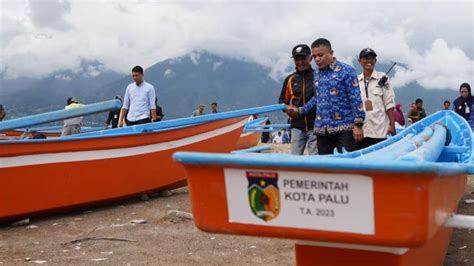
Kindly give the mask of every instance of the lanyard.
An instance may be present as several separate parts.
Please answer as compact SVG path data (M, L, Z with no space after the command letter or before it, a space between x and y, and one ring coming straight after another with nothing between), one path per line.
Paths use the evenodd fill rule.
M367 79L364 78L365 91L367 100L369 97L368 91L368 87L370 80L370 76L369 79L365 80Z

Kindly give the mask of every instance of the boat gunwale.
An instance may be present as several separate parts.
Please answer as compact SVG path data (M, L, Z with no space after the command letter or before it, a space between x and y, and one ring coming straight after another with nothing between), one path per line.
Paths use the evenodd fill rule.
M328 156L319 156L316 158L310 156L286 155L272 156L272 154L215 154L192 152L177 152L172 156L176 161L188 165L210 165L218 167L255 168L261 168L288 169L345 171L351 170L376 172L377 171L407 173L434 173L440 176L463 174L474 174L474 166L469 164L457 163L441 163L427 162L405 161L394 161L389 164L385 162L366 161L354 160L350 158L336 158Z

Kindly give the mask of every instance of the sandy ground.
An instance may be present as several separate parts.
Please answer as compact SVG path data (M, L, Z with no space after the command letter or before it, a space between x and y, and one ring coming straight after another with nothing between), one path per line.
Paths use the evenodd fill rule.
M32 219L28 225L14 227L9 225L0 226L0 264L7 265L29 264L33 263L40 264L44 263L56 265L85 265L100 263L111 265L170 264L273 264L294 265L293 241L277 239L248 237L214 234L199 231L190 220L177 218L173 219L166 218L167 211L172 210L192 212L186 188L174 190L170 197L152 196L147 202L136 198L113 204L70 213ZM474 265L474 230L455 230L444 265ZM474 177L470 177L468 186L458 213L474 215L474 204L465 203L465 199L474 199ZM278 145L274 151L283 152L288 150L288 145ZM143 220L147 223L132 223L133 220Z

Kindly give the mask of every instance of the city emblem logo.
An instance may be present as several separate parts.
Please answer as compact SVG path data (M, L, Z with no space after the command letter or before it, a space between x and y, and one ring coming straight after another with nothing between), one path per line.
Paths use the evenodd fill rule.
M278 173L272 172L259 172L247 171L246 174L248 181L248 191L249 201L250 207L254 215L266 222L267 222L277 217L280 211L280 194L278 186Z

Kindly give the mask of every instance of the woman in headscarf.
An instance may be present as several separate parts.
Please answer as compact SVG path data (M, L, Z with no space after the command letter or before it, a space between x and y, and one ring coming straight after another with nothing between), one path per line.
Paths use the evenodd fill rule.
M397 128L404 128L405 124L405 120L404 115L402 109L402 107L400 103L397 103L395 107L395 109L393 113L394 114L395 126Z
M462 83L459 90L460 92L460 97L459 97L454 101L453 106L453 110L458 114L464 117L471 125L472 128L473 124L470 120L471 120L471 116L473 99L471 92L471 88L469 84L467 83Z
M467 120L469 121L471 112L471 107L473 100L473 98L471 92L471 88L469 84L467 83L462 83L459 90L460 92L460 97L459 97L454 101L453 105L453 110L457 113L462 116Z

